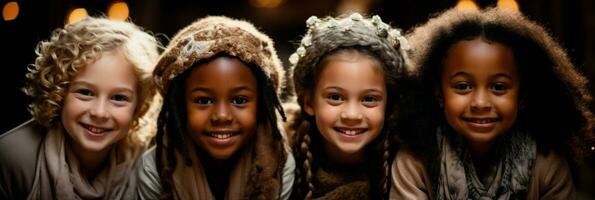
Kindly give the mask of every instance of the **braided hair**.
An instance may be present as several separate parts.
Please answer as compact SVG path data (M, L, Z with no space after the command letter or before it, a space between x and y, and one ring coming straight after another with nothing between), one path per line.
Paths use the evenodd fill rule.
M385 120L395 120L397 115L393 111L400 95L396 95L405 79L406 69L407 64L404 51L408 45L405 39L401 36L399 31L382 22L378 16L370 18L364 18L359 14L354 14L335 18L329 17L321 20L315 17L309 18L307 22L309 29L307 33L302 39L300 46L290 58L293 70L293 84L297 97L297 102L303 109L305 98L311 97L319 74L322 70L325 59L337 54L348 53L355 53L365 55L377 61L384 72L384 77L388 97L385 115ZM313 184L313 173L318 168L316 158L321 157L323 140L315 123L315 116L310 116L302 110L290 125L295 131L291 146L297 163L304 163L296 168L296 177L292 197L294 199L312 199L315 188ZM381 162L373 163L369 169L370 180L369 184L370 188L369 194L372 199L387 199L389 168L392 156L396 150L388 123L381 129L381 134L370 143L365 150L371 160L377 160Z

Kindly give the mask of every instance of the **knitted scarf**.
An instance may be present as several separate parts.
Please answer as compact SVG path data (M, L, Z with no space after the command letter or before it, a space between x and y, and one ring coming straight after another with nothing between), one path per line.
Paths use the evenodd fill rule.
M494 146L498 152L497 162L489 176L485 186L477 176L469 149L465 146L462 137L452 133L443 133L439 130L437 135L441 153L440 162L440 174L438 183L437 200L448 199L471 199L475 200L484 199L526 199L527 188L531 178L532 169L536 155L536 142L527 134L516 131L509 132Z
M246 145L243 149L236 165L230 173L228 186L225 195L225 199L277 199L280 197L282 185L282 174L285 159L278 159L280 154L284 151L282 142L274 139L269 125L259 125L257 132L254 136L254 142ZM187 166L182 155L176 152L177 164L172 176L174 185L173 191L176 199L198 199L211 200L215 198L211 191L203 165L200 161L196 152L196 148L192 142L188 142L188 149L192 165Z
M136 174L135 170L138 165L141 148L137 149L124 148L118 143L113 145L106 159L109 159L109 163L99 172L93 180L88 180L80 171L80 164L67 142L67 137L62 127L49 130L45 137L39 152L37 161L36 172L31 192L27 199L59 199L66 200L89 199L134 199L136 190Z

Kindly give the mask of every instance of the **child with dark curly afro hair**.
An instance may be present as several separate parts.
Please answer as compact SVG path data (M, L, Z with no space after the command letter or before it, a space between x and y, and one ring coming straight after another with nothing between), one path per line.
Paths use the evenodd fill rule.
M392 166L392 181L391 198L402 199L574 199L576 195L569 167L588 153L587 144L592 141L594 119L589 107L591 99L587 89L587 81L575 68L565 52L544 29L518 12L493 8L481 11L448 10L413 30L407 37L412 45L412 58L416 87L404 101L405 109L401 110L407 121L400 128L400 138L403 144Z

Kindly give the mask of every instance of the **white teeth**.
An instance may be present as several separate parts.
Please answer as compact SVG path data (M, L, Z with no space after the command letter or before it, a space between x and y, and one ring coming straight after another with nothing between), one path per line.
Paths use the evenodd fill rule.
M225 133L221 134L217 133L211 133L210 136L213 137L214 137L218 139L226 139L231 137L235 134L229 133Z
M484 124L493 122L493 120L489 119L483 119L479 120L481 119L475 119L477 120L472 120L472 122L480 124Z
M341 132L346 135L353 136L361 133L364 132L364 129L351 130L339 129L340 131Z
M88 128L91 132L98 133L104 132L106 129L104 129L92 127L89 126Z

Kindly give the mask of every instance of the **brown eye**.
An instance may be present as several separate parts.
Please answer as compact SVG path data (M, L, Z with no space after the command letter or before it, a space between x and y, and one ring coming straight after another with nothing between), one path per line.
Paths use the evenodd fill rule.
M364 102L377 102L378 100L378 98L374 96L366 96L361 100Z
M129 98L127 96L123 95L114 95L111 99L115 101L129 101Z
M336 94L329 94L328 96L327 94L327 99L331 100L332 101L342 101L343 99L340 95Z
M242 105L248 103L248 98L243 96L237 96L233 98L232 97L231 103L237 105Z
M91 90L87 89L78 89L80 90L76 90L76 93L83 96L93 96L93 92Z
M203 105L212 104L213 102L213 100L211 98L207 97L198 97L193 100L193 102L196 104Z
M471 84L470 84L466 82L459 82L452 86L452 88L453 88L458 91L463 92L467 92L471 90L472 88Z
M497 83L493 84L490 88L490 90L496 93L502 93L507 92L505 91L509 89L509 86L503 83Z

